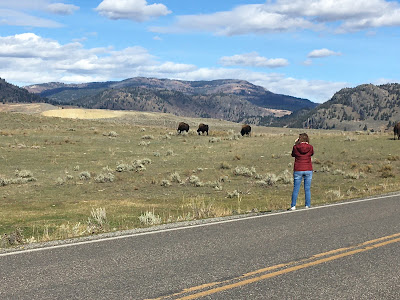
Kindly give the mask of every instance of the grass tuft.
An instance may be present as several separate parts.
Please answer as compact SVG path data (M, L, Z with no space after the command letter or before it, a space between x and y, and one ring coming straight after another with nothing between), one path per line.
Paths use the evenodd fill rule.
M82 180L90 180L91 176L90 172L86 171L84 171L79 174L79 179Z
M140 215L139 218L140 223L147 226L151 225L155 225L163 223L162 222L162 220L160 216L159 215L155 215L154 212L146 211L145 213Z

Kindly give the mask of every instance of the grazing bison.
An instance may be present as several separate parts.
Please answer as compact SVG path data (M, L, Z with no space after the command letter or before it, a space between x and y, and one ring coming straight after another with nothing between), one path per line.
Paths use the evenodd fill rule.
M178 126L178 129L177 130L179 134L183 132L184 131L188 132L189 130L189 125L187 123L181 122L180 122Z
M246 124L242 125L242 127L241 132L240 132L242 136L247 135L251 136L250 135L251 131L251 126Z
M201 134L199 133L204 134L205 131L207 134L208 135L209 126L206 124L201 123L200 125L199 123L199 126L197 130L199 136Z
M400 138L400 122L397 122L394 127L394 139L396 139L396 134L397 136L398 141Z

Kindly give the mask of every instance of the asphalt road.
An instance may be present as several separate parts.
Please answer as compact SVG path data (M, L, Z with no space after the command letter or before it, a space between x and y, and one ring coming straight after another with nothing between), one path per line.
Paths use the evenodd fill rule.
M247 218L227 219L217 222L160 229L156 231L135 233L128 235L14 252L0 253L0 299L206 299L400 299L400 195L388 195L344 204L253 216Z

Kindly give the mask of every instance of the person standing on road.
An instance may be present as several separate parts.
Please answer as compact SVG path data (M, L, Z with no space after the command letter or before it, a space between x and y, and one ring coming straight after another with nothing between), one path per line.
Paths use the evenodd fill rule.
M295 143L292 150L292 155L295 159L293 176L294 180L294 184L291 201L291 206L289 210L296 210L296 203L301 184L304 179L305 201L305 207L310 209L311 203L311 184L313 172L311 157L314 153L313 146L309 144L309 136L305 133L301 133Z

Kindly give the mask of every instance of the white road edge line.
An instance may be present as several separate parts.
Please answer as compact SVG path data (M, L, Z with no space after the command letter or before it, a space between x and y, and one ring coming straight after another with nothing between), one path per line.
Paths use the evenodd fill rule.
M156 234L165 232L169 232L187 229L209 226L253 219L273 216L290 213L303 212L315 209L320 209L327 208L335 206L347 205L357 203L370 201L388 198L396 197L400 196L400 194L390 194L392 195L387 195L345 202L324 205L320 206L312 207L308 209L303 209L291 211L284 211L253 216L243 217L235 219L224 220L201 224L190 225L179 227L163 229L146 232L141 232L112 237L108 237L92 240L77 242L73 242L66 244L50 246L46 246L41 248L28 249L24 250L17 250L14 252L0 253L0 257L15 255L34 252L63 248L82 245L114 240L123 239L138 236Z

